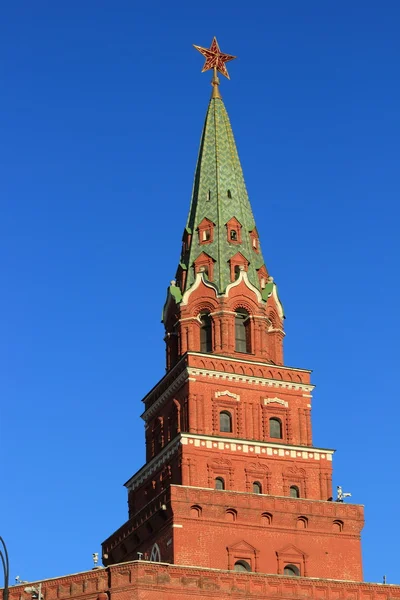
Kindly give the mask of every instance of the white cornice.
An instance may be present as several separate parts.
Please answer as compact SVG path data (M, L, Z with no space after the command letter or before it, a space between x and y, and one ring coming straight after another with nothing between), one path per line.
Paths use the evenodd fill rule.
M311 447L259 441L252 441L238 438L210 436L200 434L182 433L173 440L155 457L146 464L123 485L130 491L136 489L161 467L176 453L180 446L189 446L191 445L209 450L215 450L219 453L222 451L235 452L249 456L271 458L281 458L316 461L324 460L331 462L335 451L331 449L327 449Z
M170 442L160 453L147 463L135 474L123 485L130 491L133 490L140 486L147 478L164 464L173 456L181 445L180 436Z
M297 458L317 460L324 459L331 461L335 450L305 446L301 446L279 443L256 441L252 441L238 438L215 436L209 436L201 434L181 433L181 445L187 445L192 442L195 446L223 450L240 451L244 453L265 454L272 456L288 456L292 458Z
M308 384L304 384L297 382L291 382L267 378L263 378L241 374L236 374L219 371L214 371L202 368L188 367L188 371L190 375L207 377L215 379L231 381L237 381L244 382L256 385L260 385L268 387L275 387L293 390L302 390L308 392L312 391L315 386Z
M142 413L141 418L147 422L152 416L164 402L168 398L182 386L189 378L189 374L187 369L186 369L181 373L174 379L168 387L150 407Z

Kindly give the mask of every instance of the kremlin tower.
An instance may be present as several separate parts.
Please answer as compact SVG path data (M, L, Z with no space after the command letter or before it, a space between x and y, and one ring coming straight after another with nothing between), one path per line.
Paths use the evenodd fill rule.
M167 292L162 318L165 330L166 374L143 399L143 418L145 428L146 462L125 484L128 495L128 520L103 543L103 568L40 582L38 597L42 600L184 600L194 597L208 599L266 600L283 598L325 600L400 600L400 586L363 583L360 535L364 524L363 506L345 503L340 488L338 496L332 490L332 450L313 446L311 408L313 387L308 369L284 364L284 310L274 278L269 271L250 203L230 121L219 90L218 72L228 77L226 63L236 57L221 53L215 37L210 48L195 47L207 58L203 71L212 70L212 92L202 133L188 217L183 232L180 259ZM14 586L10 591L10 600L27 600L25 586Z
M362 506L332 501L332 450L313 447L311 416L312 385L309 370L283 364L284 312L277 288L265 262L229 118L219 91L218 71L228 76L225 63L235 57L221 53L215 37L210 49L195 47L207 58L204 70L213 69L212 93L202 133L188 217L183 233L180 261L168 291L163 313L166 349L167 373L143 399L147 463L127 481L129 520L103 544L104 565L138 559L224 570L360 581L362 576L360 535L364 520Z

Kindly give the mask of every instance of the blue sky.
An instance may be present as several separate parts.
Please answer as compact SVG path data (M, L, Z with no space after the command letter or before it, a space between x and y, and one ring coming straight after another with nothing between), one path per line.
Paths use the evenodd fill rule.
M126 494L122 485L144 462L144 442L141 399L163 374L165 364L161 312L167 284L174 275L189 203L198 145L210 91L209 74L201 74L203 59L190 45L208 46L215 34L223 51L239 57L228 65L232 81L222 81L222 94L232 122L268 268L277 281L286 312L285 363L314 370L313 432L315 445L338 449L334 459L334 485L342 484L354 502L365 504L366 522L363 538L365 580L399 582L397 540L400 535L398 458L399 268L399 189L400 88L398 80L400 7L399 2L298 0L218 3L102 1L36 2L21 1L4 4L0 26L1 83L0 106L0 197L1 311L0 360L2 491L0 495L0 534L8 541L12 575L31 580L88 569L100 543L127 518Z

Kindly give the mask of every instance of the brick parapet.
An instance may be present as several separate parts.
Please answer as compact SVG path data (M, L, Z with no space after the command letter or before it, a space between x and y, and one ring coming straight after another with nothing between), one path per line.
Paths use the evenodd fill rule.
M264 600L275 600L289 597L293 600L303 600L307 598L313 600L400 600L400 585L382 584L314 578L298 578L258 573L238 573L230 571L143 561L134 561L103 568L33 583L36 585L42 583L43 600L67 600L71 598L87 600L159 600L161 593L163 600L188 600L198 596L210 600L224 600L230 598L236 598ZM25 585L10 587L10 600L29 600L30 596L24 592Z
M180 506L184 510L187 503L200 504L209 508L210 514L222 507L230 506L238 510L242 509L260 512L260 517L263 512L278 513L285 515L303 515L319 519L324 519L340 520L344 522L352 522L351 533L359 535L364 523L364 507L360 505L299 498L281 497L225 490L221 491L185 486L171 485L171 499L174 509L174 518L190 515L180 513ZM248 519L246 524L251 525Z

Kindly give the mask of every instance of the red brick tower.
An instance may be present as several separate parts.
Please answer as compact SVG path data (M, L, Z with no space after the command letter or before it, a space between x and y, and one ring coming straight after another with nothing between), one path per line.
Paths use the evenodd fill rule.
M224 62L234 57L221 54L215 39L210 49L200 49L207 59L205 69L214 67L213 89L201 141L188 220L184 231L181 258L175 279L169 287L163 317L166 333L167 373L145 397L146 463L128 482L129 520L103 543L103 562L107 565L143 558L152 561L217 569L358 581L362 580L360 533L363 525L363 507L332 501L332 450L313 447L310 412L312 387L309 370L283 365L283 310L274 281L265 265L229 119L220 95L217 70L227 75Z

